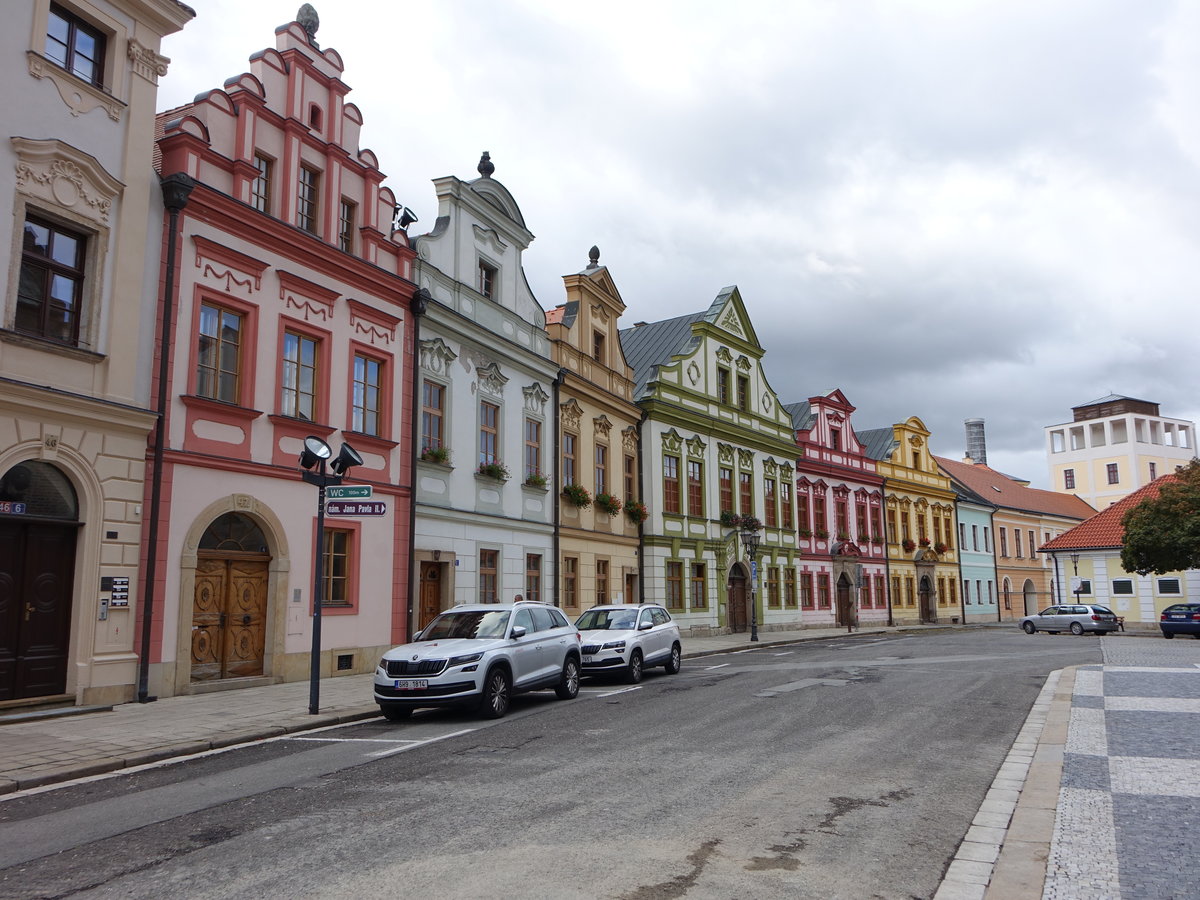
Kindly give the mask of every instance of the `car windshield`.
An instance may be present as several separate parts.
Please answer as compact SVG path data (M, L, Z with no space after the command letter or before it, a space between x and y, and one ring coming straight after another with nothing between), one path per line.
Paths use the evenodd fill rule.
M576 625L581 631L590 630L633 630L636 626L637 610L615 610L593 609L587 611L577 620Z
M487 611L475 610L473 611L445 612L436 618L421 634L419 640L426 641L448 639L490 639L503 637L506 631L510 614L508 610Z

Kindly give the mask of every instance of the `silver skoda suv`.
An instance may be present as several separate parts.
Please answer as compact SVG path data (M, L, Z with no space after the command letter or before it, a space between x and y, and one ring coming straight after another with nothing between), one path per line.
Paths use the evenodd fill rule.
M460 605L442 612L410 643L392 648L384 654L374 674L374 697L385 718L395 722L406 718L417 708L450 705L476 704L483 715L493 718L505 716L513 693L553 688L560 699L573 699L578 695L581 658L579 630L554 606L534 601L520 601L510 604Z

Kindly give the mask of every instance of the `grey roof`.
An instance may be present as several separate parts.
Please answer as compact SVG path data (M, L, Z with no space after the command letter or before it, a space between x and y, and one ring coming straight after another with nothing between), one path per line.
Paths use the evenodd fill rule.
M880 428L861 431L855 431L856 436L863 445L865 453L868 457L877 460L890 460L891 454L897 445L895 440L893 428L889 427Z
M564 312L560 321L566 328L570 329L573 327L579 311L579 305L578 301L570 301L564 304Z
M811 404L807 401L800 401L800 402L789 404L784 404L783 409L791 416L792 426L794 430L806 430L810 428L815 420L816 416L811 410Z
M640 398L646 387L653 378L656 367L668 362L672 357L685 349L692 337L692 325L705 319L707 312L699 312L657 322L644 324L620 330L619 335L622 351L627 363L633 368L635 385L634 399Z
M1135 402L1153 404L1155 401L1142 400L1138 398L1134 398L1124 395L1109 394L1107 396L1072 407L1074 409L1109 403L1122 400L1130 400Z

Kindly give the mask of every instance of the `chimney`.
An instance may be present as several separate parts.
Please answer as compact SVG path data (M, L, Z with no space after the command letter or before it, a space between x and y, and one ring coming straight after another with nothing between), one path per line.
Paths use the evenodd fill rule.
M986 442L984 428L984 419L980 418L965 419L966 435L966 452L974 464L986 465Z

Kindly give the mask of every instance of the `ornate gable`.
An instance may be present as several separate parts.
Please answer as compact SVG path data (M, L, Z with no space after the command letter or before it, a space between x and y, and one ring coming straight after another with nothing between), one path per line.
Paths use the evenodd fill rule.
M441 376L448 375L450 363L457 359L457 354L439 337L420 341L420 364L421 368L435 375Z
M544 416L545 411L545 407L550 395L544 390L538 382L534 382L523 389L525 411L540 416Z
M501 396L505 385L509 379L501 373L498 365L493 362L477 368L477 383L479 390L497 396Z
M563 427L574 432L578 432L583 409L574 397L560 404L560 411Z

